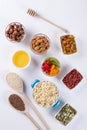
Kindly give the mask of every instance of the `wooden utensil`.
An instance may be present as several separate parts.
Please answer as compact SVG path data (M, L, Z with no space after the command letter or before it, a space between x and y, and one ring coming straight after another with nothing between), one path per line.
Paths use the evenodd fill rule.
M31 115L26 109L25 104L21 98L22 97L20 97L16 94L11 94L9 97L9 102L12 107L21 112L25 114L28 118L29 119L30 119L32 123L36 126L38 130L42 130L42 128L40 126Z
M28 13L31 17L32 16L39 18L52 25L60 29L66 33L70 32L66 29L52 22L38 14L37 12L32 9L28 9L27 11L27 15Z
M51 130L51 129L45 120L37 109L31 101L29 97L27 97L27 96L23 90L23 82L19 75L15 74L17 73L10 72L12 73L8 73L6 77L7 82L11 88L12 88L21 94L26 101L36 114L42 122L46 128L47 130Z

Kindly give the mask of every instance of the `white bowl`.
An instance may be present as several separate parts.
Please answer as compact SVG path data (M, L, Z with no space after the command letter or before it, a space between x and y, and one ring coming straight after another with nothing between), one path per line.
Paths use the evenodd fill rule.
M50 47L50 40L48 36L44 34L40 33L35 35L34 35L31 40L30 47L32 51L36 54L40 54L38 55L45 54L47 52ZM44 36L49 42L49 46L44 52L40 53L36 51L32 48L32 40L37 37L39 36Z
M15 52L14 53L12 56L12 61L13 65L17 68L22 69L28 68L31 62L31 58L29 53L25 50L18 50ZM26 58L26 59L25 60L25 58ZM26 63L25 64L25 62L26 62Z
M20 23L18 22L14 22L10 23L6 28L5 31L5 35L8 40L14 43L19 43L23 41L25 39L26 35L24 26ZM22 25L22 27L24 31L24 35L22 39L18 42L19 41L13 40L11 39L7 36L6 31L8 31L8 30L10 26L10 25L14 25L14 24L18 25Z

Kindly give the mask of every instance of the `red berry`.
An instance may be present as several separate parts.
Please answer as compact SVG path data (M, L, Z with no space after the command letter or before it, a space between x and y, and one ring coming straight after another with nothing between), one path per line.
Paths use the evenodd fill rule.
M42 65L42 70L47 73L50 71L51 63L51 62L47 60L48 61L45 61Z
M51 65L51 62L48 60L44 62L47 63L45 64Z
M46 67L43 66L42 69L44 72L46 69Z
M49 71L48 70L44 71L48 74Z

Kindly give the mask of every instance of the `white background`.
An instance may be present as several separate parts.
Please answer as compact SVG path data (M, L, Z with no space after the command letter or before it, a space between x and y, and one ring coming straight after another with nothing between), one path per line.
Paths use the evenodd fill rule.
M6 82L6 77L7 73L12 72L16 72L23 80L26 94L30 97L32 101L43 116L44 118L50 126L52 130L87 130L87 74L87 13L87 0L66 0L68 1L62 0L0 0L0 130L36 130L36 128L23 114L19 113L9 106L7 99L9 94L14 93L15 93L8 85ZM58 87L60 91L60 96L61 102L60 106L56 109L51 109L53 108L46 109L42 108L35 104L35 103L32 97L32 89L30 86L31 82L37 78L41 80L41 81L46 80L53 81ZM43 16L56 23L57 24L62 26L68 29L72 35L73 34L76 38L76 41L78 52L72 55L67 56L63 54L61 49L60 42L60 36L65 34L62 31L48 24L41 20L27 15L26 12L28 8L30 8L34 9ZM23 42L19 44L15 43L12 43L7 40L5 36L5 29L8 24L15 21L22 23L25 27L27 36L26 37L26 38ZM51 46L47 54L43 55L37 55L32 52L30 48L30 41L33 35L37 34L38 33L43 33L47 35L50 39L51 41ZM45 56L54 56L59 59L59 60L61 64L61 74L55 78L50 78L44 75L41 71L41 63ZM68 103L74 107L77 110L77 114L73 120L66 126L61 125L58 121L55 120L54 116L55 114L64 103ZM14 67L11 61L12 55L15 51L20 49L24 49L30 53L31 57L31 62L30 67L24 70L18 69ZM61 82L62 77L70 70L73 68L75 68L79 71L80 71L83 76L84 77L82 82L75 88L71 90L70 90L64 86ZM45 130L45 128L41 122L36 116L30 108L29 106L28 109L31 114L32 114L35 119L39 122L43 129L44 130Z

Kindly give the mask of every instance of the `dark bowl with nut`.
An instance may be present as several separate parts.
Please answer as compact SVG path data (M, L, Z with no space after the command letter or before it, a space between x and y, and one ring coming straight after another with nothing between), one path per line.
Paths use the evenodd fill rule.
M24 40L25 36L25 32L24 27L21 23L17 22L12 22L14 23L10 23L7 27L5 31L5 35L8 40L13 42L17 42L18 43Z
M42 54L46 53L50 46L50 41L48 37L49 36L47 36L44 34L38 34L34 35L34 36L31 41L31 47L32 51L36 53L37 54Z

